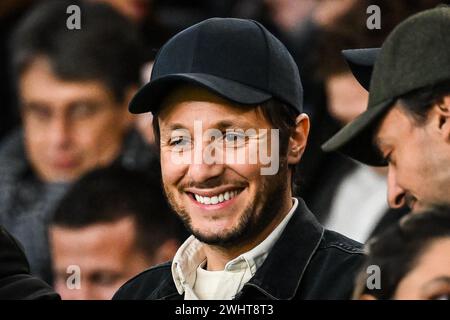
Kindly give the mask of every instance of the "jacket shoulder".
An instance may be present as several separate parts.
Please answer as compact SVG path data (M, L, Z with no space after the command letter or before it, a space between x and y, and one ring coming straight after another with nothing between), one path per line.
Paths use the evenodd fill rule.
M44 299L59 299L59 295L45 282L37 278L30 275L29 264L22 247L19 242L0 225L0 300L10 300L25 299L29 300Z
M324 232L323 237L318 249L321 250L327 250L333 249L348 253L349 254L364 255L363 244L360 243L341 234L337 232L325 229Z
M305 275L304 284L309 289L307 295L302 298L306 299L347 299L351 298L355 282L356 276L364 263L365 257L363 245L336 232L325 229L322 239L315 253L310 262L309 268Z
M150 268L142 272L129 280L117 291L113 297L113 300L132 300L155 299L166 299L178 295L172 276L171 267L172 262L169 261Z

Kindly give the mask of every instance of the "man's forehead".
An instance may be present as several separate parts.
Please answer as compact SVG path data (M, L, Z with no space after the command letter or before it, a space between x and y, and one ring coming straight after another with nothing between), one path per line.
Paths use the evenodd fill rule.
M260 107L252 106L244 106L236 104L200 87L186 86L182 86L171 92L166 98L158 115L158 120L161 130L173 130L193 127L195 119L202 122L206 126L222 129L238 126L244 128L251 127L256 125L255 121L261 117Z

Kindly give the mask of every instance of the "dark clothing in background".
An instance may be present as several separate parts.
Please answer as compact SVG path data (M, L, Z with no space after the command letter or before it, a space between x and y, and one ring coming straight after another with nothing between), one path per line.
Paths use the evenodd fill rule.
M55 300L59 299L59 295L46 283L39 279L30 275L29 265L24 253L19 243L0 225L0 300L17 300L21 299L32 300Z
M0 144L11 130L19 124L19 115L13 77L11 68L9 64L10 60L10 53L8 47L8 42L13 30L17 23L26 11L29 5L25 3L21 4L19 3L17 9L8 13L4 13L4 16L0 16L0 96Z
M318 222L306 206L303 200L299 198L299 205L280 237L273 247L262 266L257 270L255 274L236 296L236 300L291 299L350 299L353 289L355 276L362 264L364 255L360 244L335 232L324 229ZM172 277L171 268L170 262L149 269L135 277L122 286L112 299L147 299L178 300L184 297L178 293Z
M24 247L25 253L29 260L32 274L37 276L51 284L50 256L47 235L47 228L56 205L68 189L69 183L44 183L36 177L26 156L24 147L22 130L16 130L9 135L0 146L0 224L5 226L7 230L17 238ZM156 169L152 166L156 160L154 151L147 145L139 134L133 130L125 138L122 152L116 161L128 169L147 170Z

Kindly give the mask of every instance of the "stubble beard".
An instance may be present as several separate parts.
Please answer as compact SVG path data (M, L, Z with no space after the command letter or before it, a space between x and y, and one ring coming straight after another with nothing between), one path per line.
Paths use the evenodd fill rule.
M239 221L231 230L222 233L218 232L212 235L206 234L197 228L194 228L190 217L184 206L177 203L176 198L164 185L165 194L170 205L181 219L188 231L192 234L200 241L208 245L220 247L225 249L244 245L251 242L254 239L281 214L280 209L283 208L284 196L288 190L287 175L287 165L281 165L279 171L276 175L270 176L265 176L259 192L256 192L254 199L247 205L240 216Z

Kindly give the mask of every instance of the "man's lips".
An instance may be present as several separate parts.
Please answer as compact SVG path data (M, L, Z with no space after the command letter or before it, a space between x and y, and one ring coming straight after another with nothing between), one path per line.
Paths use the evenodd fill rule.
M205 209L218 209L223 208L234 202L235 198L242 192L244 188L240 187L221 187L223 188L209 189L194 189L190 188L188 192L186 189L186 193L193 202L198 206Z
M59 169L69 169L74 167L79 163L75 159L71 157L66 157L68 158L60 158L56 159L51 162L53 167L55 167Z

